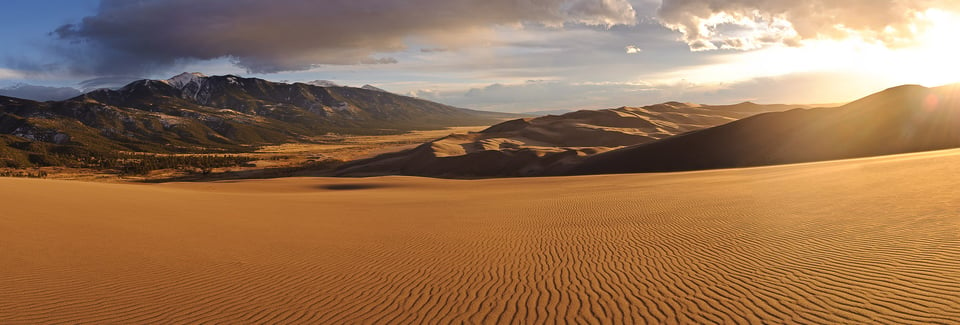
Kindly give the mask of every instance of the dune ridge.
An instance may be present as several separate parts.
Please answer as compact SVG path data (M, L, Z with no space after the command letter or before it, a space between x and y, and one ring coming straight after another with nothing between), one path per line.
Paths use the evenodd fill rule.
M905 155L785 166L679 173L478 180L473 181L390 177L362 179L300 178L189 184L129 185L0 178L0 190L4 195L0 242L0 324L72 323L611 323L827 323L954 324L960 319L960 194L960 150Z
M761 105L748 102L732 105L704 105L688 103L669 102L643 107L624 107L600 110L584 110L563 114L511 120L494 125L482 131L463 134L455 134L425 143L415 148L351 162L338 169L337 176L404 175L459 178L474 177L530 176L568 169L589 156L625 146L647 143L679 134L722 124L759 113L782 111L803 106L793 105Z
M837 108L798 109L756 115L719 126L676 136L652 143L640 144L588 157L580 164L558 174L589 174L675 171L758 166L874 156L960 147L960 84L931 88L914 85L894 87Z

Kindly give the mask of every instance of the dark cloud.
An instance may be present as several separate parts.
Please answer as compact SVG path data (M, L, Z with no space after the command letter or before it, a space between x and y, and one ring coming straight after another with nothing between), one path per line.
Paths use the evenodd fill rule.
M131 76L106 76L86 80L79 82L79 86L85 93L96 89L105 88L119 88L137 80L145 79L146 78Z
M38 101L63 100L78 96L82 94L78 89L67 87L53 87L23 84L18 84L13 86L5 88L0 88L0 96L14 97Z
M138 0L102 0L98 12L76 23L61 26L51 33L59 40L72 69L92 74L144 74L199 60L229 58L237 65L257 73L302 70L321 64L383 64L397 61L380 55L406 49L405 40L415 37L442 48L449 43L471 38L473 33L497 25L532 23L555 26L571 23L608 26L635 23L635 12L627 0L275 0Z

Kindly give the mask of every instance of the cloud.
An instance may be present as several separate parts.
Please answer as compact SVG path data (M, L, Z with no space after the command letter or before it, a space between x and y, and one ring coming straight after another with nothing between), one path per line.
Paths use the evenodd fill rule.
M38 101L61 100L67 99L78 96L82 94L79 90L69 87L52 87L24 84L18 84L13 86L4 88L0 88L0 96L4 96L20 98Z
M732 104L747 101L770 104L823 104L847 102L892 86L886 81L866 76L853 75L840 72L809 72L770 77L753 78L731 83L697 83L684 80L672 82L645 83L641 82L581 82L559 81L531 81L507 84L499 83L467 89L442 91L427 89L411 92L409 95L461 107L508 112L525 112L558 109L600 109L627 106L642 106L671 101L692 102L704 104Z
M14 70L8 69L7 69L0 67L0 79L15 79L22 78L25 76L22 72Z
M426 89L411 92L411 95L456 106L488 110L520 112L556 109L598 109L631 104L644 97L644 93L653 90L646 85L610 82L605 83L530 80L522 83L510 84L497 83L458 91L441 91Z
M497 25L515 25L530 23L559 27L567 23L606 26L636 23L635 12L627 0L367 0L363 1L247 0L140 0L102 0L98 12L74 24L63 25L52 32L73 69L92 74L145 74L201 60L231 58L236 65L255 73L304 70L318 65L393 64L395 59L379 55L406 50L405 40L414 37L439 48L470 38L476 33Z
M625 50L627 54L637 54L642 52L642 49L634 45L629 45L625 47Z
M81 81L78 84L85 93L96 89L105 88L118 88L126 85L134 81L145 79L140 77L130 76L105 76Z
M850 37L858 37L871 42L878 42L890 47L908 46L925 26L923 16L929 9L960 10L960 3L953 0L815 0L802 1L791 0L664 0L657 14L659 20L665 27L681 32L683 41L694 51L725 49L752 50L772 44L798 46L803 40L816 39L844 39Z

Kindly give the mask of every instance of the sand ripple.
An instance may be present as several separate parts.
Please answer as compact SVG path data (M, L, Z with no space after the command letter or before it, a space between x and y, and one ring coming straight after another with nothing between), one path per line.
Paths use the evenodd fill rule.
M960 187L960 154L953 152L781 167L671 174L590 176L586 177L461 181L393 177L363 180L296 179L209 184L135 186L10 179L0 179L0 192L5 193L0 216L0 324L70 323L293 323L316 324L369 323L651 323L818 323L957 324L960 320ZM341 182L358 188L350 191L332 190ZM355 186L364 182L397 186Z

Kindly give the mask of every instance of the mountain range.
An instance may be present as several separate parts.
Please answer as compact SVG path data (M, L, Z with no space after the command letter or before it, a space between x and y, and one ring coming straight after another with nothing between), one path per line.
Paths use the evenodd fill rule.
M170 153L246 151L260 145L307 140L311 137L330 133L353 134L388 134L420 129L435 129L452 126L473 125L488 125L515 115L487 112L459 108L378 90L336 86L324 87L302 83L289 84L235 76L207 76L197 73L184 73L166 80L138 80L118 89L100 89L63 101L39 102L9 97L0 97L0 146L6 155L24 155L29 151L59 150L92 152L103 151L124 151Z
M33 100L38 101L51 101L69 99L83 94L80 90L70 87L54 87L24 84L17 84L4 88L0 88L0 96L13 97Z

